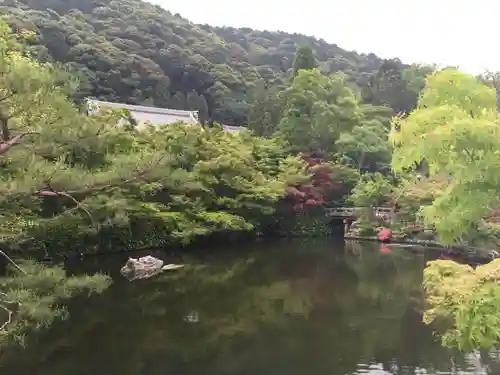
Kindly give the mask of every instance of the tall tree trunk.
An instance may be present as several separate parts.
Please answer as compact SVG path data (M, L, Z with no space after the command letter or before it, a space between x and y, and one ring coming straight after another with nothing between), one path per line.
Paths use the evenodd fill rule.
M364 163L365 157L365 152L362 152L360 158L358 162L359 173L361 174Z
M3 110L0 109L0 130L3 143L4 142L8 141L10 138L10 131L8 125L8 118Z

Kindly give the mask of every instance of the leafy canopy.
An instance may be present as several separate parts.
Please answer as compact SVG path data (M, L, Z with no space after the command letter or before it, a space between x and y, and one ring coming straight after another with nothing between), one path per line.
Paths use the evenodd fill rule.
M447 260L430 261L424 272L424 286L428 295L428 308L424 315L424 322L429 324L435 321L443 323L444 327L442 341L445 346L457 348L463 351L470 351L478 349L489 349L500 343L500 287L498 283L500 279L500 260L497 259L488 264L479 266L475 269L467 265L460 264Z
M364 121L359 125L354 126L351 131L342 133L336 143L337 152L350 164L361 170L366 166L374 165L380 165L389 163L390 157L390 151L387 139L388 135L388 131L379 120L374 119L372 120Z
M356 185L353 189L348 199L351 203L358 207L369 207L381 205L387 202L391 199L394 188L389 179L380 173L374 173L372 174L366 174L361 177Z
M287 141L295 152L308 152L320 150L324 152L333 152L335 143L342 132L351 130L361 119L358 100L355 94L346 84L343 77L339 75L330 77L325 76L317 69L311 70L300 70L294 80L291 86L284 90L281 94L284 101L284 109L283 116L278 126L277 136Z
M297 47L292 67L293 78L295 78L300 70L304 69L305 70L309 70L317 68L318 64L313 50L310 46L306 45L301 45Z
M423 208L422 213L426 223L434 225L441 241L449 243L460 238L476 228L478 224L491 208L499 206L500 170L498 145L500 141L500 128L496 112L496 102L495 91L480 83L476 78L452 69L447 69L429 76L417 108L405 118L398 118L394 120L390 138L394 147L392 166L397 173L411 169L425 161L429 165L429 178L447 176L449 185L441 191L431 204Z
M248 105L247 92L262 81L274 87L287 82L294 73L294 56L297 50L308 49L305 63L295 63L301 69L319 66L327 74L344 71L351 81L360 86L366 86L366 80L378 71L383 61L375 55L362 55L305 35L253 30L245 28L215 27L197 24L143 0L118 0L105 2L92 0L10 0L0 2L0 13L8 16L16 31L27 27L37 35L31 50L40 61L62 61L84 78L85 84L73 95L79 99L89 96L111 101L139 104L152 99L155 105L170 108L188 105L185 95L193 90L206 99L210 118L226 124L245 125ZM406 66L396 59L394 64L400 71ZM200 102L198 108L204 112L204 103Z

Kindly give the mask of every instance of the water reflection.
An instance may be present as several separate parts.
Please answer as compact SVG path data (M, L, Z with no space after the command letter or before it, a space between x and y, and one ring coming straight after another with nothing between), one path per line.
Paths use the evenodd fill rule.
M118 276L115 284L104 295L74 301L71 320L60 325L23 351L5 353L0 362L0 373L50 375L143 375L168 374L185 375L306 374L474 374L499 373L499 355L482 353L465 356L441 347L428 327L421 323L422 297L421 285L423 264L435 256L420 250L399 249L372 244L349 243L345 246L326 241L288 241L276 243L260 243L252 248L187 255L180 260L186 267L171 274L161 274L150 279L130 283ZM122 258L107 263L101 260L101 267L119 269Z

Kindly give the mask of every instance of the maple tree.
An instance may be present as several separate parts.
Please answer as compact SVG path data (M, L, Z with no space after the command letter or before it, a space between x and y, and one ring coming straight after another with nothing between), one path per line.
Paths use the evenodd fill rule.
M500 166L497 162L500 152L497 147L500 141L500 128L496 110L496 98L494 90L486 86L470 75L451 69L446 69L429 76L417 108L404 118L395 118L390 136L394 148L392 166L397 173L413 169L424 161L428 164L429 178L447 176L448 184L434 198L432 203L423 207L422 214L427 224L434 226L442 242L451 243L475 232L485 216L489 215L490 210L500 206Z

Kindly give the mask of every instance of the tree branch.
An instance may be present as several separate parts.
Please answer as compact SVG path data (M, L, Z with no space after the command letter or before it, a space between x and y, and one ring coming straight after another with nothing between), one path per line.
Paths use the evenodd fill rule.
M0 331L4 331L7 326L12 322L13 315L17 312L20 304L18 301L11 300L7 300L8 298L7 294L0 292L0 295L6 299L6 300L1 302L3 302L9 304L15 304L16 308L15 312L7 308L7 306L0 304L0 308L4 310L8 313L8 318L0 327Z
M0 98L0 102L2 102L9 99L10 98L17 94L17 92L18 91L15 90L11 91L8 95L7 93L4 97Z
M10 130L8 126L8 119L6 118L2 115L1 117L0 115L0 128L2 135L2 140L4 141L10 139Z
M26 275L27 273L15 262L4 252L0 250L0 255L1 255L7 259L15 268L21 272Z
M67 194L73 195L77 195L101 192L111 188L120 187L133 183L137 181L153 169L154 165L149 167L142 170L137 171L134 177L116 182L117 183L111 183L101 186L89 188L78 190L74 190L66 191ZM165 158L162 156L155 164L155 165Z
M8 119L3 118L0 125L3 139L0 143L0 155L5 153L9 150L14 146L20 144L20 141L26 136L36 134L41 134L36 131L28 131L24 132L10 138L10 130L7 123ZM46 125L50 126L62 118L61 116L58 116Z
M13 146L20 144L20 141L26 136L34 134L40 134L37 132L33 132L29 131L31 132L25 132L12 137L6 141L4 141L0 142L0 155L5 153L10 150Z
M5 306L0 305L0 307L8 313L8 317L7 321L4 322L0 328L0 331L4 331L6 326L10 324L12 321L13 312L5 307Z
M51 187L49 185L49 190L41 190L36 192L37 195L42 196L63 196L68 198L75 203L76 206L75 209L79 209L85 213L88 217L93 226L96 226L92 216L88 210L84 207L84 205L75 198L69 194L64 192L59 192L53 191Z
M465 151L471 162L474 162L475 160L473 153L473 152L470 151L466 148L462 149Z
M76 199L73 195L78 195L102 192L108 189L116 187L121 187L126 185L137 181L151 170L155 166L153 165L138 172L133 178L126 179L114 184L110 183L103 186L85 189L81 190L69 191L55 191L51 186L49 181L46 182L46 188L36 191L35 194L39 196L46 197L65 197L71 200L77 206L74 208L83 211L90 220L93 226L97 226L91 214L84 206L81 202ZM163 154L155 164L155 165L161 161L165 157Z

